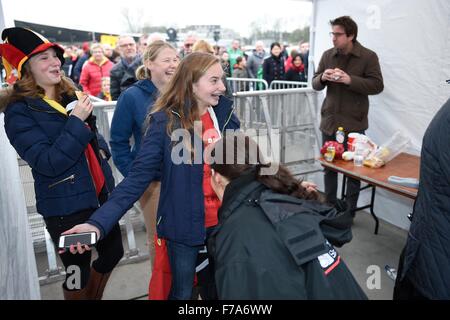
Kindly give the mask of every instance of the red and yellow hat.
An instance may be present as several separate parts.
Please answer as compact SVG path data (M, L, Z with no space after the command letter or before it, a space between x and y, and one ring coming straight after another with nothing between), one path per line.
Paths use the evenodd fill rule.
M0 53L8 78L13 69L17 70L18 78L21 79L21 71L24 63L32 56L38 53L46 51L50 48L54 48L58 57L61 62L61 66L64 62L64 49L60 46L58 44L52 43L40 34L29 29L18 27L15 27L9 28L3 30L1 37L4 43L0 45Z

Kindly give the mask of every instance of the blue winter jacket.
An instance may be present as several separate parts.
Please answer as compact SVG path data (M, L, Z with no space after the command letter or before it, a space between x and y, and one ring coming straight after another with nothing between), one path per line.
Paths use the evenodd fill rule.
M111 137L110 141L111 151L114 163L124 177L126 177L140 148L143 133L142 128L147 112L153 105L159 93L158 90L151 81L146 79L137 82L121 94L117 102L112 121L110 133ZM134 145L130 146L130 139L132 136L134 140Z
M157 112L152 115L149 127L144 136L142 146L127 177L117 186L107 202L96 211L87 222L100 228L102 238L111 230L114 225L140 197L151 182L161 173L161 190L157 218L157 232L159 237L190 245L201 245L205 242L203 179L203 164L175 164L171 159L172 148L177 141L173 142L167 134L168 115L164 112ZM213 108L217 118L219 128L222 132L226 129L239 129L240 125L239 121L233 112L232 101L222 96L217 106Z
M99 207L99 202L96 194L95 188L84 152L88 144L96 135L76 116L67 116L55 110L42 99L27 99L10 104L5 111L5 130L10 142L22 159L26 161L32 169L36 199L37 210L43 217L64 216L88 209L94 209ZM107 188L112 191L114 187L114 180L107 159L102 158L101 164L106 181ZM99 135L98 140L100 148L109 156L109 150L104 140Z

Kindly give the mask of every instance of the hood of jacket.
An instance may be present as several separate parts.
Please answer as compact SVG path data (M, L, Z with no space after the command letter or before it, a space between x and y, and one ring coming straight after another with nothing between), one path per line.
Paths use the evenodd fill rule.
M332 244L339 247L351 241L352 237L351 227L352 223L352 218L350 210L339 211L335 208L321 203L317 201L301 199L287 195L274 192L255 179L255 171L250 170L249 172L234 180L227 186L224 194L222 207L219 211L219 221L228 218L233 212L238 207L244 202L253 202L257 205L259 205L276 229L286 229L279 234L306 233L312 232L317 234L316 243L323 244L324 237ZM293 230L295 225L301 226L301 229ZM319 235L323 233L323 238Z
M136 87L145 92L149 94L153 95L156 93L158 93L158 90L151 80L147 79L142 80L135 82L132 86Z

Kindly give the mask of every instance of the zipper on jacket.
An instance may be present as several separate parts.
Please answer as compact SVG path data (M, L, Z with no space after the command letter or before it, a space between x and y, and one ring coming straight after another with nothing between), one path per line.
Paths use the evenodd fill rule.
M227 120L224 125L222 129L222 136L225 130L225 128L231 119L233 113L235 109L235 106L233 106Z
M48 187L49 189L52 188L57 185L63 183L67 181L70 181L71 185L72 184L74 183L75 175L76 174L72 174L72 175L54 183L50 184Z

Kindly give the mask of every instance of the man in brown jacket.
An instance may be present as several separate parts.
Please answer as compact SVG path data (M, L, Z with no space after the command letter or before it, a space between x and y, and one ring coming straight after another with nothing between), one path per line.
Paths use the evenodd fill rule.
M348 16L343 16L330 21L332 28L331 35L334 47L324 52L312 82L313 88L317 90L322 90L327 86L327 94L322 106L320 128L322 132L323 142L335 139L335 133L339 127L343 127L346 133L353 132L364 133L368 126L368 116L369 102L368 95L380 94L384 87L380 66L376 53L364 47L356 40L358 28L356 23ZM332 204L336 202L337 184L337 173L325 169L324 183L327 200ZM346 201L350 208L356 209L359 194L360 180L348 179ZM343 145L346 146L347 140L347 135Z

